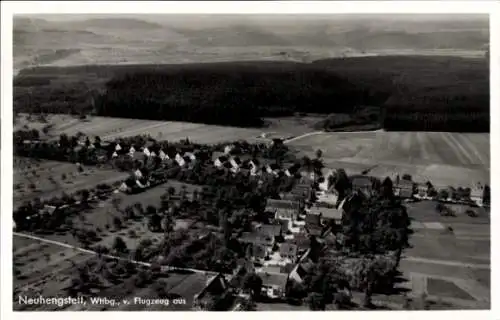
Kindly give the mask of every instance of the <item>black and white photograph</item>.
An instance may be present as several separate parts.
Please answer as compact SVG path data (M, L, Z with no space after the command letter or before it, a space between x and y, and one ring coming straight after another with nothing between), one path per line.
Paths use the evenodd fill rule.
M375 13L257 14L87 13L54 13L12 15L12 196L12 219L2 203L2 233L8 232L11 255L1 263L12 278L12 303L12 311L393 311L490 310L492 306L490 211L492 178L490 172L490 14ZM9 119L2 115L2 135Z

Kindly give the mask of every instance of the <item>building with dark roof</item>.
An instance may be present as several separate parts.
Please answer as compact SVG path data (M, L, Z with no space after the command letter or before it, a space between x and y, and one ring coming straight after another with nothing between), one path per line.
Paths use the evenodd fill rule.
M288 280L288 276L285 274L279 273L257 272L257 274L262 280L262 294L267 297L271 299L279 299L284 297L286 292L286 287Z
M282 258L289 259L294 262L297 258L298 249L297 245L296 245L292 243L284 242L286 243L282 243L280 247L280 255Z
M400 180L398 184L397 184L393 187L394 191L394 195L400 198L407 199L412 198L414 193L414 182L407 180L402 180L404 179Z

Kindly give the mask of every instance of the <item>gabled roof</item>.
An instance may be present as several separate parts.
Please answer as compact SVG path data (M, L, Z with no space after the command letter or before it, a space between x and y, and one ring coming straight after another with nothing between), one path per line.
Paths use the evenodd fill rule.
M280 247L280 255L284 256L285 255L291 255L296 256L297 254L298 249L297 245L290 243L284 242L286 243L282 243Z
M334 208L324 208L315 207L311 208L311 214L321 214L321 218L325 219L329 219L338 220L342 219L342 210L340 209L341 210Z
M300 206L299 202L297 201L290 200L274 199L267 199L266 205L266 209L269 208L279 208L286 209L299 210Z
M271 236L279 236L281 232L281 228L282 228L280 224L274 225L267 224L263 224L256 228L256 231L257 233Z
M288 279L288 275L286 274L277 273L257 272L257 274L262 280L262 285L265 286L276 286L284 289L286 286Z

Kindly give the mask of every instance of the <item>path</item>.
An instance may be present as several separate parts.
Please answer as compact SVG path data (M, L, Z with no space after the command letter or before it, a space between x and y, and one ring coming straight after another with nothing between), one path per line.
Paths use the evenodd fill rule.
M326 132L322 131L313 131L315 132L310 132L305 134L299 135L301 136L294 137L290 139L284 140L283 143L285 143L285 144L290 142L304 138L309 136L322 134Z
M477 269L489 269L492 267L488 264L478 264L455 261L444 260L430 259L419 257L407 256L402 259L402 260L410 262L416 262L432 264L436 264L450 266L461 267Z

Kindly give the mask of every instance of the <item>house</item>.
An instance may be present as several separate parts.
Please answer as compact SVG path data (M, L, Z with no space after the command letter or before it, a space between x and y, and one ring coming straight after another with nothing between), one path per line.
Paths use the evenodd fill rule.
M135 177L138 179L143 177L144 176L142 171L139 169L137 169L134 173Z
M295 244L297 247L298 252L302 252L303 253L309 249L311 244L311 240L309 236L305 233L297 233L299 234L294 234L293 239L286 241Z
M300 199L304 200L308 200L311 196L313 190L311 185L309 184L304 184L303 183L295 185L291 191L291 195L292 194Z
M426 197L427 195L428 190L428 186L426 184L419 183L416 187L416 192L419 197Z
M301 210L301 206L299 201L288 200L284 200L268 199L266 205L265 212L269 212L274 214L274 219L291 220L295 220L299 214Z
M119 145L121 144L116 144L115 149L115 151L121 151L122 149L123 148Z
M474 202L479 206L481 206L483 205L483 201L484 185L480 184L482 183L477 183L471 188L470 199Z
M146 147L144 148L143 148L142 152L144 153L146 157L150 157L151 155L151 154L150 150Z
M243 233L239 239L239 241L245 244L252 244L254 249L256 245L261 245L265 247L271 247L274 245L275 237L273 236L266 236L262 234L255 232L243 232Z
M322 178L321 179L321 180L318 184L319 191L320 190L324 192L328 191L329 189L329 184L328 179Z
M260 243L248 243L248 246L251 256L256 259L265 259L268 254L269 250L268 246L265 245Z
M372 187L373 183L371 177L363 175L356 175L358 176L353 176L351 179L352 189L355 190L359 191L365 195L365 196L369 197L371 196L373 192L373 188Z
M132 147L134 146L130 147L129 152L132 156L136 151L134 147Z
M310 209L308 216L310 216L315 217L313 221L311 217L311 221L317 222L318 218L316 217L319 217L322 224L331 223L329 222L334 222L338 224L341 222L343 214L343 209L340 205L339 208L326 208L315 206ZM318 224L313 224L316 225Z
M266 297L272 299L279 299L284 297L286 292L286 286L288 281L288 277L286 274L278 273L261 272L257 272L257 274L262 280L262 288L261 294Z
M182 167L183 166L187 163L186 162L184 158L178 153L177 153L175 157L175 161L178 165Z
M196 159L196 157L194 153L190 152L186 152L184 155L184 158L188 157L187 158L191 161L189 162L194 162Z
M286 243L282 243L280 247L280 255L282 258L289 259L292 261L296 261L297 257L298 249L297 245L296 245L292 243L284 242Z
M413 197L414 191L414 182L407 180L402 179L393 187L394 189L394 195L397 197L404 199L408 199Z
M213 162L215 167L220 168L222 168L227 161L228 163L229 158L224 154L222 153L214 152L212 156Z
M308 249L302 256L299 261L296 265L294 269L290 272L288 277L290 281L294 281L298 283L303 283L307 274L311 271L314 266L314 264L309 257L310 249Z
M229 145L225 146L224 150L224 154L229 155L232 150L234 149L234 145Z
M193 304L193 310L205 310L207 311L212 310L215 304L229 289L229 284L223 274L220 273L216 275L211 277L201 291L194 295Z
M154 158L155 157L157 157L157 154L153 151L152 150L150 156Z
M282 231L282 226L279 224L260 224L256 226L255 230L257 233L266 237L271 237L275 238L281 235L282 235L283 229Z
M317 211L308 211L305 219L306 227L317 227L321 226L321 213Z
M159 156L162 161L164 160L169 159L168 155L162 150L160 148L159 155Z
M117 151L113 152L112 157L113 158L119 157L117 156L119 155L115 152Z
M242 162L239 157L231 157L229 160L230 165L231 163L231 168L233 172L237 172L239 170L242 163Z
M150 186L150 182L147 179L143 178L141 179L136 180L136 184L139 189L145 189L149 187Z

